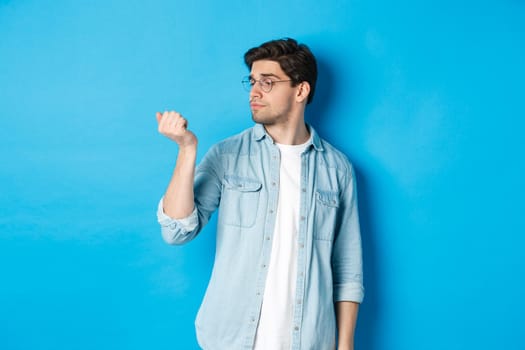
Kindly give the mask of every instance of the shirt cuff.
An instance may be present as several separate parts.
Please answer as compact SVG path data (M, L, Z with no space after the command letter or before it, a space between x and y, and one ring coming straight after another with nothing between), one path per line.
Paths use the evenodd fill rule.
M358 303L362 303L364 296L364 289L362 283L353 282L343 284L334 286L334 302L343 301L352 301Z
M166 226L173 225L171 224L176 224L188 232L192 231L197 227L198 223L198 218L196 206L190 215L184 218L178 219L174 219L165 214L163 207L163 196L159 202L158 206L157 215L158 221L161 225Z

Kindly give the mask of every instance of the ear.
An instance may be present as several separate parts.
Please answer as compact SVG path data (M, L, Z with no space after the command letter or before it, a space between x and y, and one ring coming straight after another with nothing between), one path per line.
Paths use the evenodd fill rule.
M308 82L304 81L302 82L301 82L297 91L296 100L298 102L303 102L307 101L310 91L310 86Z

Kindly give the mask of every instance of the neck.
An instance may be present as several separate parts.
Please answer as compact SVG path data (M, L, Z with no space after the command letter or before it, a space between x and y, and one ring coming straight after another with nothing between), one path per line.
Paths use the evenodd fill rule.
M307 128L303 118L299 118L296 122L289 121L288 123L284 124L276 124L264 125L267 132L272 138L276 143L288 145L297 145L302 144L308 141L310 134L308 128Z

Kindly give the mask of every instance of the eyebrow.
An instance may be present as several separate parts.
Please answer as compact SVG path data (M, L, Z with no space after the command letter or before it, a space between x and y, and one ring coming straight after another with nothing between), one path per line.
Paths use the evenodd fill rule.
M260 76L263 77L274 77L278 79L282 79L279 76L272 73L261 73ZM249 78L254 79L255 79L253 75L251 74L250 73Z

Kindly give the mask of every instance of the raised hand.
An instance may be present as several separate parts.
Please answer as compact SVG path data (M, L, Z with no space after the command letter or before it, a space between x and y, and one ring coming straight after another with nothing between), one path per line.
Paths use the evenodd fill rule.
M194 133L187 129L188 123L186 119L179 113L174 111L166 111L163 113L157 112L156 117L158 124L158 131L163 135L176 142L181 148L191 146L197 146L197 139Z

